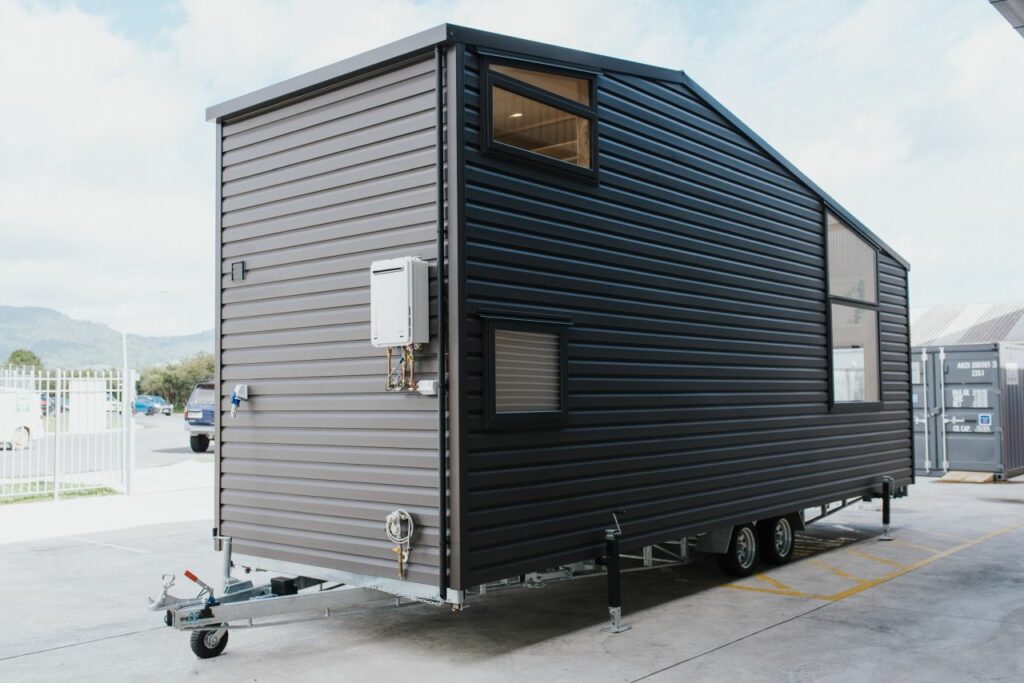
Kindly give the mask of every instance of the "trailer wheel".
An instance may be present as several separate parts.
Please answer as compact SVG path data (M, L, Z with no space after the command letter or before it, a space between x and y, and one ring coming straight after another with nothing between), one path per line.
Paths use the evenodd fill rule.
M201 659L213 658L218 656L223 652L227 645L229 633L225 628L221 630L200 630L192 631L190 638L190 646L194 654Z
M758 536L752 524L742 524L734 527L727 552L718 557L719 567L727 575L738 577L743 577L751 575L756 567L758 556Z
M791 558L795 547L793 525L788 517L782 516L759 521L757 526L761 548L761 557L770 564L779 565L786 564Z
M200 453L204 453L207 451L209 444L209 437L204 434L190 435L190 445L193 452Z

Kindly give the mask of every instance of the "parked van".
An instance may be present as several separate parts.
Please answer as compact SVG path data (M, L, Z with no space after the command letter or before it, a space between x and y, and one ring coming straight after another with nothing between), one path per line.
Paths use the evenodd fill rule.
M214 420L215 400L214 385L212 381L205 381L197 384L187 402L184 410L185 422L185 429L189 432L191 450L198 453L206 452L214 435Z
M6 449L21 449L28 446L32 436L43 433L42 416L42 410L38 393L27 389L14 389L6 387L0 387L0 448Z

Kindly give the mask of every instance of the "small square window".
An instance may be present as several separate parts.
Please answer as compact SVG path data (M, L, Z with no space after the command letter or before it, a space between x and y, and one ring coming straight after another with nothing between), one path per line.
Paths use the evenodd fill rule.
M488 427L524 425L541 425L562 421L567 416L566 357L566 324L495 317L484 317L485 359L485 422Z
M481 145L484 150L499 152L568 172L596 178L596 109L594 105L593 78L500 63L484 63L484 90L486 94Z
M548 413L561 411L560 336L555 333L502 329L495 329L494 334L494 389L496 414Z

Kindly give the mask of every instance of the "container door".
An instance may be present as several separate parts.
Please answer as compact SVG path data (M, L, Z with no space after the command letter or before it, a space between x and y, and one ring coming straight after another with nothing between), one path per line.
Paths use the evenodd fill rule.
M949 470L994 472L1003 475L1001 444L1001 399L998 356L994 350L956 350L945 352L943 391L945 417L945 450Z
M913 442L915 469L918 474L926 474L941 475L940 442L941 431L940 427L941 421L939 395L939 378L937 353L930 350L924 358L919 350L912 357L912 392L914 443Z

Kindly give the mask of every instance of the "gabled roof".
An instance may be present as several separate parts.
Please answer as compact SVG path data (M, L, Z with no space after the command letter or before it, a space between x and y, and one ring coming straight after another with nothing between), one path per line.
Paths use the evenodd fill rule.
M1024 343L1024 299L1004 302L940 305L910 309L911 329L911 344L915 347L946 346L1014 341Z
M875 246L909 270L909 263L778 152L682 71L674 70L459 26L451 24L442 24L416 34L210 107L206 111L207 120L221 120L247 114L288 101L347 79L431 50L440 45L462 43L497 51L520 54L572 66L579 66L683 84L691 89L711 107L820 198L829 210Z

